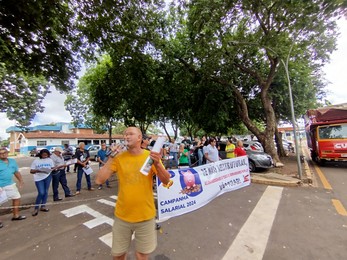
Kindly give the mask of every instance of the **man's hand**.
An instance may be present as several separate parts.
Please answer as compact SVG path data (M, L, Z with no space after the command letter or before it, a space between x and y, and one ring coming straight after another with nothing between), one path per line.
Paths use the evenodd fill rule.
M157 152L151 151L150 153L150 157L153 161L155 165L156 164L160 163L162 155L160 155L162 154Z
M24 185L24 183L21 179L21 181L19 181L18 185L19 189L22 189Z

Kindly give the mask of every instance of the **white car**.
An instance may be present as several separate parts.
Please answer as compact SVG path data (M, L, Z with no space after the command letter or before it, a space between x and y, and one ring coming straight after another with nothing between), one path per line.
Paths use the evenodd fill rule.
M97 160L97 156L98 158L97 154L100 149L101 149L101 146L99 145L92 145L90 146L89 146L87 150L88 150L90 158L90 160L98 161Z

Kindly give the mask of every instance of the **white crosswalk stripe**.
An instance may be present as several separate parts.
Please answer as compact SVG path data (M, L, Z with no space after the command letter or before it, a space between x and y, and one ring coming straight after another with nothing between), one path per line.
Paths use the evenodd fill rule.
M268 186L249 217L241 229L239 233L223 258L223 260L232 260L236 259L241 260L261 260L265 251L268 240L282 194L283 188L279 187Z

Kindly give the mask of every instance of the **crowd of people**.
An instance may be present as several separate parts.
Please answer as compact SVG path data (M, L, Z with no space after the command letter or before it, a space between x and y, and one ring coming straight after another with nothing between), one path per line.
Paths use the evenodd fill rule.
M167 168L172 169L189 166L190 167L198 166L215 162L222 159L220 155L221 149L221 142L219 138L215 137L210 137L202 136L201 138L197 137L192 141L186 137L179 143L176 142L176 139L172 138L169 145L166 146L164 150L164 157L167 161ZM246 155L246 153L243 146L243 142L234 138L228 138L225 144L225 150L223 147L223 152L225 152L225 158L228 159L240 156Z
M156 230L159 226L155 223L156 213L152 188L155 175L166 186L170 181L170 175L167 168L189 167L216 162L220 159L217 139L212 137L195 138L193 142L185 137L178 145L175 139L171 139L171 143L160 152L155 152L150 150L151 137L141 133L140 129L131 126L125 130L124 140L127 148L121 145L113 145L109 147L103 142L97 154L97 161L99 165L99 170L96 175L95 182L98 186L98 189L102 189L104 184L111 188L109 178L116 172L118 181L118 198L114 212L115 220L112 230L113 234L112 253L114 259L125 259L131 243L131 236L135 233L135 247L137 259L148 259L150 253L155 250L157 243ZM46 205L51 184L53 191L53 201L60 201L58 188L60 183L66 198L80 194L84 174L88 190L93 191L90 175L87 171L90 155L83 142L80 142L74 155L70 146L65 145L63 149L57 146L51 155L47 149L41 149L38 158L33 161L29 171L33 175L36 188L38 193L35 202L34 210L31 216L37 216L40 211L50 212ZM8 150L0 147L0 195L13 200L13 221L26 219L24 215L19 215L20 200L21 196L13 177L17 177L19 189L24 183L15 160L8 157ZM225 147L226 158L245 155L242 141L238 141L236 147L229 138ZM76 192L72 193L68 185L66 175L72 165L76 165L73 171L77 171ZM149 155L152 160L152 164L148 175L143 174L139 171ZM196 163L191 163L191 153L195 156ZM166 166L162 163L167 160ZM4 225L0 223L0 229Z

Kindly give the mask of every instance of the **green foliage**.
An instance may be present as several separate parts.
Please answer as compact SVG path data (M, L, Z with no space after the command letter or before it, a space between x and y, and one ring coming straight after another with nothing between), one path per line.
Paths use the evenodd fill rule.
M345 13L347 2L338 0L327 1L219 0L172 1L166 10L164 1L120 1L108 0L104 1L72 0L27 2L21 1L2 1L1 12L0 71L1 93L0 109L24 124L28 123L38 111L42 111L41 103L51 83L61 90L72 90L71 78L78 67L76 59L86 58L93 64L79 82L77 91L69 93L65 105L72 115L75 124L86 123L93 126L98 132L111 131L116 123L122 123L126 126L138 125L143 132L150 131L152 122L160 123L163 127L167 123L173 124L177 133L177 127L185 129L190 136L203 133L245 132L240 122L262 142L266 150L274 156L273 136L277 122L290 120L287 79L283 64L288 58L288 67L297 117L310 107L315 106L324 95L325 82L322 77L321 67L329 60L330 53L335 49L336 29L335 19Z
M10 75L17 75L24 74L33 77L43 77L49 82L53 84L60 90L69 90L73 87L71 76L74 76L78 64L74 58L75 52L73 48L77 42L72 24L73 12L69 6L69 1L50 1L42 0L32 1L18 0L14 1L10 0L2 0L0 8L0 24L1 29L0 36L0 61L4 63L6 69Z
M10 143L9 137L7 140L1 140L0 142L0 146L3 147L8 147Z
M49 86L43 77L38 77L28 76L22 73L14 74L10 74L3 63L0 63L0 112L6 113L7 117L12 120L16 120L20 125L25 126L29 125L31 120L33 119L37 112L44 112L41 103L49 90Z

